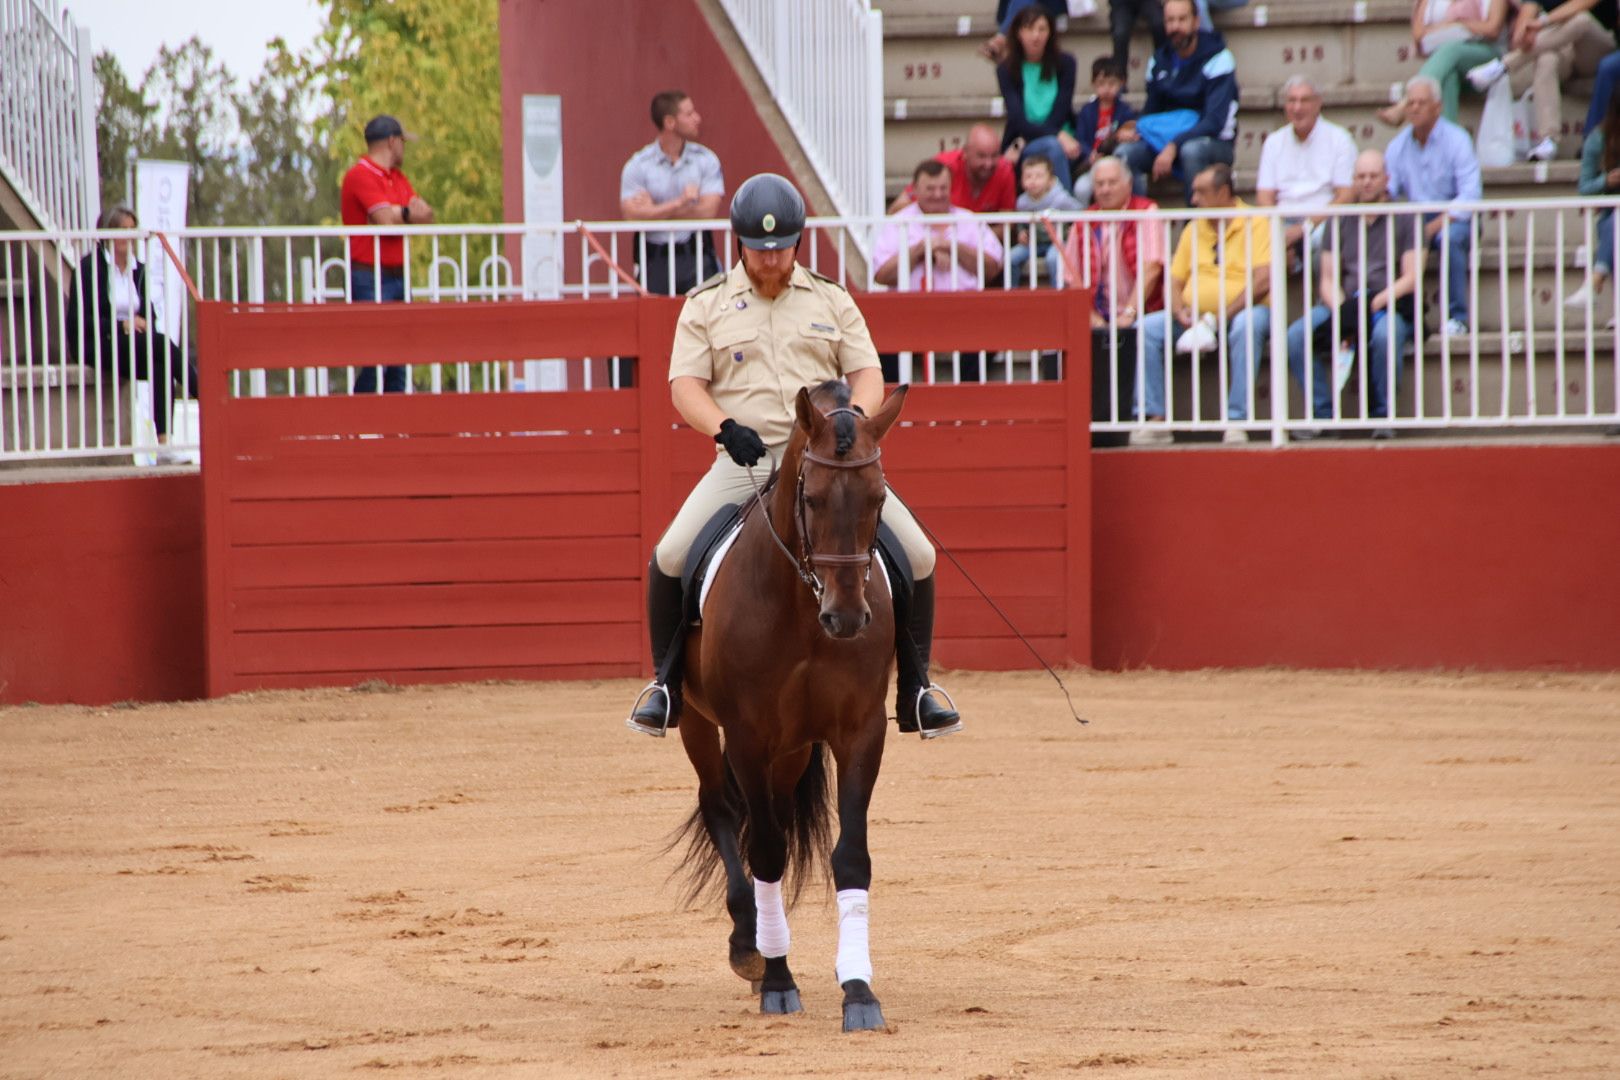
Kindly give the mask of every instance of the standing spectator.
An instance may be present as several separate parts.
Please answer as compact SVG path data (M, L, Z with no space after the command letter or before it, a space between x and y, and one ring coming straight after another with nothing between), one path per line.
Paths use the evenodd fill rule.
M893 214L891 223L880 232L872 253L873 281L905 291L953 292L982 290L983 283L1001 272L1003 250L993 231L980 222L973 212L951 204L952 177L949 169L935 158L919 163L912 177L916 200ZM982 353L964 353L958 373L965 382L978 380ZM883 357L885 381L898 381L898 360L891 355ZM950 222L920 222L923 215L950 215Z
M1344 343L1364 358L1370 392L1368 416L1385 419L1392 415L1391 396L1398 382L1400 364L1413 329L1413 296L1421 279L1421 252L1413 213L1396 213L1392 207L1382 213L1333 219L1336 236L1325 239L1319 259L1319 303L1288 328L1287 345L1290 370L1304 388L1307 336L1312 339L1314 359L1309 391L1314 419L1331 419L1337 389L1335 347ZM1354 197L1359 204L1389 204L1388 179L1383 153L1371 148L1359 154L1354 167ZM1393 438L1393 428L1375 428L1373 438ZM1316 431L1296 432L1296 439L1315 438ZM1337 341L1332 331L1335 308L1339 312ZM1363 319L1366 323L1366 339L1360 337Z
M406 142L413 139L393 116L377 115L363 129L368 151L344 174L340 195L341 221L346 226L369 224L385 226L433 223L434 211L416 192L401 169ZM353 302L403 302L405 297L404 237L356 235L349 239L350 297ZM407 366L393 365L384 368L383 391L394 394L406 390ZM377 392L377 366L362 367L351 386L354 394Z
M1111 155L1121 139L1128 141L1135 137L1135 110L1120 98L1125 82L1125 71L1110 57L1098 57L1093 63L1091 72L1093 96L1076 114L1075 134L1082 151L1074 164L1089 171L1076 179L1074 187L1075 199L1082 205L1089 203L1092 197L1089 172L1091 164L1102 155Z
M1166 43L1165 21L1160 0L1110 0L1110 28L1113 46L1113 58L1120 70L1129 73L1129 49L1132 33L1139 21L1146 21L1156 51Z
M1139 415L1151 420L1165 417L1165 347L1167 333L1174 333L1176 352L1195 354L1218 348L1221 326L1225 324L1230 381L1226 411L1228 421L1240 423L1249 419L1248 398L1250 380L1261 356L1269 352L1270 310L1262 304L1269 294L1271 253L1269 223L1264 217L1240 214L1249 206L1234 196L1231 166L1217 162L1193 177L1193 203L1200 208L1229 208L1240 213L1213 222L1196 218L1183 230L1172 260L1170 295L1174 327L1163 310L1144 317L1141 326L1145 354L1144 389L1139 402ZM1228 443L1246 443L1248 435L1242 427L1229 426L1222 440Z
M1386 150L1386 164L1390 179L1390 193L1397 199L1415 202L1468 202L1482 199L1481 175L1471 136L1462 128L1441 116L1440 88L1432 77L1420 73L1407 81L1404 108L1410 123L1395 136ZM1424 244L1446 250L1447 316L1443 331L1447 337L1469 334L1469 303L1470 211L1456 210L1427 216L1424 231Z
M1583 135L1588 135L1602 123L1607 106L1617 89L1620 89L1620 50L1616 50L1603 59L1598 67L1588 112L1583 128Z
M1620 193L1620 90L1611 96L1603 123L1586 137L1583 148L1579 189L1583 195L1612 195ZM1613 274L1616 245L1616 221L1614 211L1611 207L1598 212L1595 221L1597 236L1595 256L1591 261L1588 279L1565 299L1566 307L1584 308L1603 294ZM1611 317L1606 323L1613 328L1616 321Z
M1019 211L1036 214L1053 211L1070 211L1082 209L1079 203L1055 181L1050 160L1038 155L1025 158L1021 168L1022 193L1015 204ZM1053 285L1058 279L1060 252L1052 243L1043 225L1020 227L1017 241L1008 254L1010 276L1014 285L1023 284L1025 267L1029 265L1029 278L1032 282L1036 277L1034 258L1045 263L1044 282Z
M1139 193L1145 193L1148 175L1156 182L1175 172L1187 183L1190 197L1192 179L1212 163L1233 163L1238 101L1235 59L1218 33L1198 30L1193 0L1165 0L1163 6L1166 42L1154 55L1148 66L1146 103L1137 127L1142 139L1122 146L1118 152L1133 168Z
M66 317L69 348L78 364L96 367L101 373L115 373L118 380L152 380L152 417L160 445L168 442L173 400L196 396L198 376L195 366L185 360L177 343L169 339L161 326L149 326L147 314L161 315L162 297L157 298L157 311L149 307L144 264L136 258L137 240L133 235L128 239L98 239L79 265L71 284ZM118 205L103 214L98 227L104 230L137 230L139 220L130 208ZM158 451L161 464L174 461L167 450Z
M1557 156L1557 138L1561 129L1561 83L1573 76L1586 77L1595 76L1604 57L1615 50L1620 19L1620 4L1615 0L1567 0L1549 10L1534 2L1521 5L1510 38L1511 48L1506 54L1471 69L1466 76L1474 88L1483 95L1498 79L1512 74L1527 63L1534 62L1533 99L1536 114L1530 138L1538 139L1527 155L1531 161L1550 160Z
M950 205L977 213L1004 212L1014 210L1018 191L1018 180L1011 157L1001 152L998 137L992 128L981 122L971 127L962 147L941 152L932 159L949 169L952 179L949 197ZM914 196L913 187L909 184L889 207L890 214L895 213L912 203Z
M1454 123L1460 109L1460 91L1466 72L1501 55L1501 38L1509 8L1508 0L1414 0L1411 21L1412 36L1420 52L1427 58L1417 74L1432 78L1440 88L1443 116ZM1379 111L1378 115L1387 125L1396 126L1407 120L1400 102Z
M1350 201L1356 158L1355 141L1343 127L1321 118L1322 93L1307 76L1295 74L1284 83L1284 110L1289 123L1266 137L1262 147L1257 180L1256 205L1314 209ZM1300 251L1302 240L1309 234L1309 254L1319 250L1322 217L1289 218L1285 237L1291 256L1308 257Z
M621 211L628 220L647 221L710 219L718 217L725 187L720 163L715 153L696 142L702 120L689 96L682 90L668 90L653 96L650 113L658 137L632 155L621 169ZM649 230L643 234L644 254L641 258L641 280L651 294L680 295L720 271L709 240L692 229Z
M1053 175L1065 192L1072 186L1072 163L1080 157L1081 147L1075 136L1073 103L1077 68L1074 56L1060 49L1049 11L1033 4L1024 8L1015 18L1008 41L1006 61L997 67L997 79L1007 115L1000 147L1004 154L1017 145L1022 145L1022 157L1043 156L1051 162Z

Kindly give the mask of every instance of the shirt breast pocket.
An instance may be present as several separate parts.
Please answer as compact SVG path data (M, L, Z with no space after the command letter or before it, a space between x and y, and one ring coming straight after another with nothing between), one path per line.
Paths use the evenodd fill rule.
M802 336L806 343L822 358L829 361L835 361L842 341L842 333L834 323L817 320L812 320L802 327Z
M756 367L760 358L759 334L757 328L733 328L716 335L713 358L716 378L743 372L752 373L752 368Z

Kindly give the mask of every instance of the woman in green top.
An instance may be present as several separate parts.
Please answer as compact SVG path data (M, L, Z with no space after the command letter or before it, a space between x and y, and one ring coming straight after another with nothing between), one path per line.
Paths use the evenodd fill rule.
M1590 132L1583 145L1579 190L1583 195L1611 195L1620 193L1620 90L1610 100L1602 123ZM1564 300L1567 307L1580 308L1602 296L1613 273L1616 238L1616 221L1613 209L1604 209L1596 215L1597 240L1595 257L1591 260L1588 280ZM1616 322L1611 315L1606 324L1612 328ZM1599 312L1597 321L1603 321Z
M1005 104L1006 122L1001 148L1006 153L1022 142L1021 155L1040 154L1053 162L1055 176L1066 191L1072 188L1072 162L1080 157L1081 148L1073 133L1074 105L1077 65L1074 56L1059 49L1050 13L1038 5L1030 5L1018 13L1007 36L1008 57L997 69L998 84Z

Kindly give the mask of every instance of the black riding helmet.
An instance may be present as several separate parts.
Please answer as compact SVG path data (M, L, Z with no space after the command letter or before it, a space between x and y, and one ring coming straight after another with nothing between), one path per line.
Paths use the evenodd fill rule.
M731 203L730 218L732 229L741 245L756 250L778 250L793 247L799 240L805 221L805 206L802 198L792 183L782 176L771 173L762 173L749 178L738 188Z

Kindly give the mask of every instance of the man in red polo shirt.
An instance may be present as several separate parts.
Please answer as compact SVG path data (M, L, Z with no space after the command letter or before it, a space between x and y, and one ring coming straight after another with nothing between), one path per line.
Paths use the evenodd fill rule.
M417 195L400 168L403 162L405 141L412 139L393 116L379 115L367 123L364 134L369 149L343 177L340 202L342 223L349 226L371 224L390 226L433 223L433 209ZM355 235L347 242L350 268L350 297L353 302L399 302L405 300L405 244L402 236ZM406 386L407 368L403 365L385 367L384 392L403 392ZM375 393L377 389L377 367L363 367L353 382L353 393Z
M1016 206L1018 184L1012 160L1000 152L1000 136L986 124L975 124L970 130L963 147L938 153L933 159L949 167L952 176L950 199L953 206L977 213L1012 211ZM888 208L891 215L915 201L909 185Z

